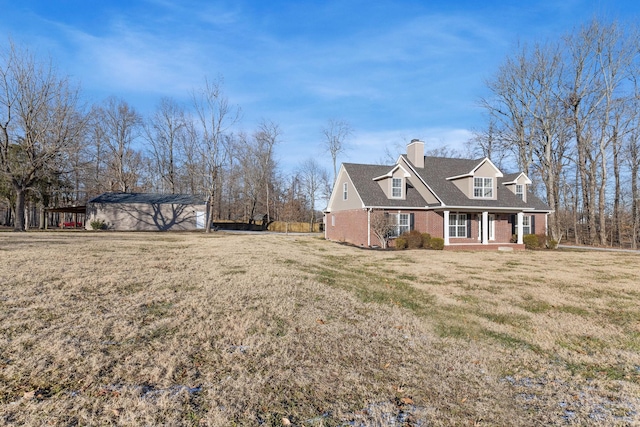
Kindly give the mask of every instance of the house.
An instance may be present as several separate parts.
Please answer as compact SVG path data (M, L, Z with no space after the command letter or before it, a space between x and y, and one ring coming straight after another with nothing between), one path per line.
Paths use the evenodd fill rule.
M108 229L126 231L156 231L205 229L206 203L202 197L180 194L124 193L104 193L92 199L87 203L85 228L91 229L91 223L95 221L103 221Z
M392 224L391 238L411 230L419 230L444 239L445 249L496 248L524 249L523 236L529 234L545 234L550 207L528 190L533 182L523 173L505 174L494 165L489 158L467 159L432 157L424 156L424 142L414 140L407 146L407 155L401 155L394 165L342 164L325 213L325 237L330 240L347 242L363 247L382 246L372 227L372 217L384 213Z

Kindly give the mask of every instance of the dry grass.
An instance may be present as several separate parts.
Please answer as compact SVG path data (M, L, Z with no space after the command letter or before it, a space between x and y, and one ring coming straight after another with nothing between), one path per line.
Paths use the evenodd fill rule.
M571 252L469 253L426 251L366 251L310 237L267 235L51 232L47 233L0 233L0 423L36 425L283 425L283 417L295 426L372 425L640 425L640 257L632 254Z

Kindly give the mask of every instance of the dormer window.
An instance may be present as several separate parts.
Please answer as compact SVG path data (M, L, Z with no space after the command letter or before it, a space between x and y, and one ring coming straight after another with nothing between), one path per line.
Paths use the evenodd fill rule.
M474 178L474 198L493 198L493 178Z
M524 200L524 185L520 184L516 184L515 189L515 194L522 200Z
M402 188L403 180L402 178L392 178L392 198L402 198L403 196Z

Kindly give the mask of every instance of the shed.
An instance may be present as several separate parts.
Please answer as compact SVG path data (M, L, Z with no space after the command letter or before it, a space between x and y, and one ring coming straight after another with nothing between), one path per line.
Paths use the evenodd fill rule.
M204 197L182 194L132 193L104 193L88 201L86 209L87 216L86 223L86 228L91 229L91 223L95 221L103 221L106 228L113 230L128 231L166 231L170 230L179 231L205 229L206 203Z

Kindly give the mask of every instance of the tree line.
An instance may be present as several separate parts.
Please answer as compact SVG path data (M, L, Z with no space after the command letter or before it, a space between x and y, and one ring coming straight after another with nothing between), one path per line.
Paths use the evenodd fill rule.
M555 211L550 217L549 232L555 240L570 240L576 243L637 247L640 237L640 214L638 186L638 172L640 161L640 39L637 26L607 23L595 19L556 40L520 46L504 60L495 74L486 82L490 95L480 100L488 118L486 127L476 133L472 143L475 148L498 164L513 164L542 184L535 189Z
M154 112L145 118L124 100L112 97L97 105L83 105L79 89L66 77L59 75L51 61L39 61L31 52L10 42L0 58L0 202L6 207L0 222L20 230L39 222L36 217L46 207L84 204L89 198L107 191L203 194L209 202L209 219L251 222L256 219L313 222L320 217L318 201L327 198L337 173L337 157L344 154L352 129L346 121L331 120L320 130L319 141L333 162L333 180L313 157L301 163L293 173L285 173L278 165L274 152L284 133L278 124L265 119L251 132L238 131L241 114L240 108L230 104L224 93L221 78L209 80L189 93L190 102L185 106L170 98L161 98ZM555 40L517 46L486 83L489 95L479 101L487 115L486 126L469 141L469 150L488 157L502 169L522 170L534 181L534 189L554 210L547 230L554 240L590 244L637 247L640 240L640 200L638 176L640 167L640 39L636 26L593 20Z
M17 230L43 225L44 208L79 205L104 192L149 192L202 195L208 200L208 231L213 220L225 220L250 223L259 218L265 221L315 222L320 215L317 200L327 195L331 187L327 171L313 158L304 161L292 173L285 173L278 165L274 151L284 135L281 127L273 121L264 120L251 132L238 131L242 109L230 103L223 90L222 78L206 79L202 87L191 90L188 104L184 105L171 98L162 98L149 116L145 118L125 100L113 96L96 105L84 105L78 87L68 77L60 75L51 61L41 61L34 54L10 41L0 57L0 213L0 224L12 226ZM344 150L342 144L351 129L344 121L330 121L320 134L327 135L323 143L333 159ZM332 134L335 122L347 127L335 139Z

